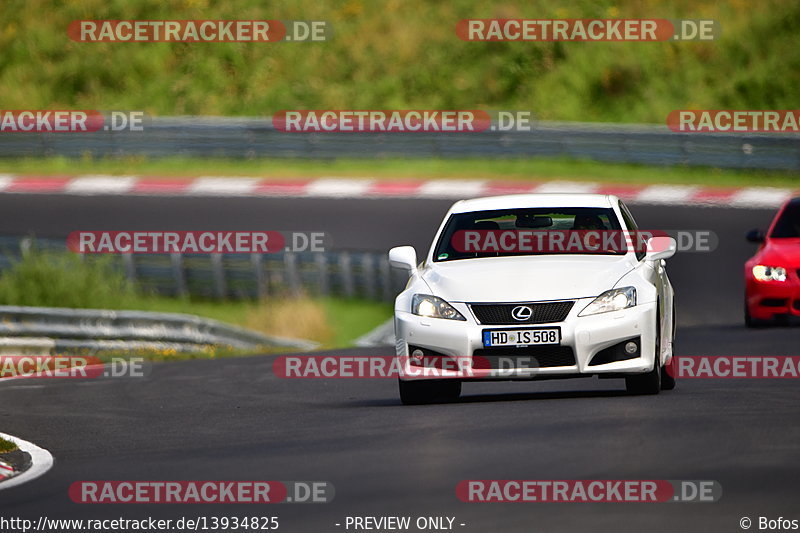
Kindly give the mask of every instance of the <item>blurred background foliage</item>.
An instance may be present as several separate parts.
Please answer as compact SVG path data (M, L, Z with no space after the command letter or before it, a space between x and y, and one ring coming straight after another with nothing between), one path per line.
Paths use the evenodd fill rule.
M800 97L800 2L793 0L732 1L650 0L511 1L339 0L238 0L234 2L207 0L4 0L0 16L0 109L136 109L155 115L211 115L268 116L280 109L328 108L369 109L410 108L471 108L532 110L541 119L560 120L662 123L669 110L684 108L797 108ZM501 43L464 42L455 35L455 24L462 18L708 18L720 21L722 36L715 42ZM75 19L235 19L326 20L333 26L334 38L326 43L80 43L68 40L67 25Z

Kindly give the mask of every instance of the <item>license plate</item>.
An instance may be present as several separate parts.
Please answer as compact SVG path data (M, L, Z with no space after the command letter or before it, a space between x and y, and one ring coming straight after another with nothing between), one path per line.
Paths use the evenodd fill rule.
M485 347L523 346L540 345L559 345L561 340L560 333L560 328L536 328L533 329L483 330L483 343Z

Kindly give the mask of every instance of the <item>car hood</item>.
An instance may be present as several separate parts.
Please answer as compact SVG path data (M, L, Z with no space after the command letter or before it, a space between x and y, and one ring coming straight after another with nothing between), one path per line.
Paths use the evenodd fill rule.
M632 260L625 256L540 256L536 257L503 257L466 259L447 262L429 263L421 272L422 277L435 295L452 302L475 302L530 301L568 299L596 296L614 287L617 282L633 268Z
M800 238L787 238L785 239L769 239L762 250L756 256L757 261L761 263L769 264L769 266L782 266L788 268L793 268L800 267Z

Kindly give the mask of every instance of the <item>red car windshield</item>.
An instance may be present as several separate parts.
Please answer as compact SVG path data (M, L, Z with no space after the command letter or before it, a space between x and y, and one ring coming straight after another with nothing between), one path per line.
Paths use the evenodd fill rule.
M800 238L800 198L796 198L789 203L784 210L777 221L769 238Z

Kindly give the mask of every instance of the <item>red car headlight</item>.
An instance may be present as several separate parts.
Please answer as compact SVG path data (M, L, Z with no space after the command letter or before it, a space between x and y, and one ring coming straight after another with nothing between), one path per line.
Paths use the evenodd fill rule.
M753 275L757 281L777 281L781 282L786 281L787 277L786 269L782 267L759 265L757 265L752 268Z

